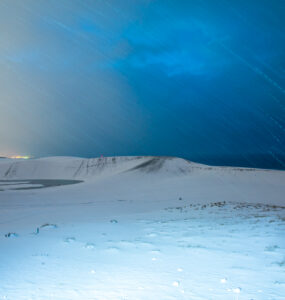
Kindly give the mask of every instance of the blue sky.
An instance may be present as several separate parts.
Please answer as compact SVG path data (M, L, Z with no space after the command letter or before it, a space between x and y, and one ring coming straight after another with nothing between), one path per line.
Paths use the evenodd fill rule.
M285 35L284 22L285 1L198 0L194 1L165 0L81 1L77 0L47 1L40 0L14 1L2 0L0 4L0 86L1 90L0 107L0 153L8 155L15 154L27 154L35 156L66 155L93 157L101 155L172 155L212 164L229 164L264 167L285 168Z

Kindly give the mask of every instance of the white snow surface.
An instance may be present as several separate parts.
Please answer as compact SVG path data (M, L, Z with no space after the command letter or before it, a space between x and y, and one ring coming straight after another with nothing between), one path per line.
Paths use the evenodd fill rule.
M0 299L125 299L162 299L285 299L285 183L285 171L207 166L172 157L143 157L115 157L88 159L69 157L55 157L27 160L0 160ZM30 183L31 179L51 179L80 180L84 182L70 185L21 190L11 190L11 186L21 187L42 186Z

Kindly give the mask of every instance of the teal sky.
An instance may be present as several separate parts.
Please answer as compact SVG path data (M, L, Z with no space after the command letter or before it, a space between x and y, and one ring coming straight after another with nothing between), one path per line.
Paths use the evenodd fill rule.
M178 156L205 163L276 168L285 168L285 1L249 0L202 0L190 1L168 0L60 0L1 0L0 8L0 155L25 154L34 156L61 155L92 157L103 155L167 155Z

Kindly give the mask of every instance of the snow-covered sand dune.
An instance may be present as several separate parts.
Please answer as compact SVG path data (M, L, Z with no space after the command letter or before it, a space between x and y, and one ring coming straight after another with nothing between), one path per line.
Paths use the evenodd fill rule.
M269 172L272 174L280 174L280 171L232 167L219 167L209 166L192 162L181 158L173 157L151 156L124 156L120 157L103 157L90 159L73 157L52 157L26 160L12 159L4 159L0 160L0 179L20 179L24 178L37 179L86 179L106 175L112 175L124 172L137 170L144 173L148 173L170 175L186 175L192 172L201 170L203 171L207 170L222 173L232 173L246 172L244 173L254 172L259 174L262 172Z
M194 168L206 167L205 166L189 162L183 159L170 157L151 157L147 156L135 157L130 157L106 157L89 159L70 157L53 157L29 160L17 160L9 159L0 161L1 170L0 171L0 178L4 179L29 178L41 179L48 178L71 179L75 178L84 179L106 176L133 170L139 170L146 173L163 172L169 172L173 174L180 174L189 173Z
M285 222L285 172L279 171L207 166L172 157L143 157L117 157L86 159L67 157L55 157L21 161L6 159L0 160L0 228L0 299L168 299L250 299L285 299L285 240L284 236ZM22 186L28 189L12 190L13 185L18 188Z
M14 180L41 179L80 180L85 182L79 186L75 186L68 189L63 188L43 191L41 197L47 196L51 199L53 194L57 198L60 193L69 194L80 194L82 198L89 197L90 193L104 197L131 197L135 196L142 201L161 199L164 206L170 200L185 196L195 203L212 202L214 198L231 201L269 204L284 206L285 176L285 171L240 168L232 167L215 167L194 163L180 158L170 157L161 157L141 156L139 157L112 157L88 159L69 157L53 157L29 160L0 160L0 180ZM28 197L33 194L26 193Z

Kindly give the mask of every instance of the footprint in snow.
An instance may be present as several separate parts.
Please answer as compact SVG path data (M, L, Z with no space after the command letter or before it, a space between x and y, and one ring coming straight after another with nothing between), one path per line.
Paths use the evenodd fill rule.
M236 294L240 294L241 293L241 289L239 286L238 288L228 289L227 290L228 292L232 292Z
M175 287L179 287L180 286L180 282L179 281L175 281L171 284Z
M110 247L104 251L111 254L115 254L120 252L120 249L116 247Z
M136 244L138 245L136 246L141 247L148 248L153 247L153 244L152 243L144 242L140 242Z
M220 283L224 284L227 283L227 278L222 278L221 280L220 278Z
M95 244L91 243L86 243L84 247L84 248L89 249L94 249L95 248Z
M158 235L154 233L150 233L145 236L149 237L153 238L151 237L156 237Z
M64 239L64 242L67 243L72 243L76 241L77 240L73 237L68 237Z
M158 249L156 250L151 250L150 252L155 255L158 255L162 252Z
M57 225L55 224L54 224L47 223L42 225L41 224L40 229L53 229L57 228Z
M18 237L18 234L13 232L10 232L4 235L6 236L4 237L9 238L14 238Z
M135 247L136 246L135 243L134 243L130 241L121 240L119 243L120 246L125 247Z

